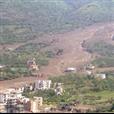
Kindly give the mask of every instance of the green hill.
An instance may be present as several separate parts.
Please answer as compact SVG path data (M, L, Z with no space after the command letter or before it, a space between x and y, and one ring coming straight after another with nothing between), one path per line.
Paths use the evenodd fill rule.
M0 43L21 42L31 39L35 38L35 36L39 36L50 32L54 33L57 32L63 32L71 30L75 28L87 26L95 23L102 22L113 21L114 19L114 1L112 0L62 0L18 0L20 1L14 0L0 0L0 26L0 33L1 31L0 38Z
M91 25L97 23L114 21L114 0L0 0L0 44L6 44L11 44L17 42L17 43L21 43L25 42L29 40L38 38L42 35L50 33L52 34L54 33L58 33L70 31L74 29ZM3 49L1 53L0 54L0 64L6 65L10 66L3 71L0 71L5 73L2 75L0 75L0 79L4 80L5 79L10 79L18 77L23 74L27 76L30 75L25 69L26 69L26 62L29 58L33 58L33 57L37 58L37 63L41 66L48 65L49 60L53 57L55 52L48 50L44 52L40 52L41 48L42 49L51 45L46 43L42 44L43 42L39 41L38 43L26 43L22 46L18 47L16 50L12 51L8 51L7 49L7 45L6 45L5 49L4 47L4 45L2 45ZM113 51L113 47L108 46L109 48L108 49L104 48L105 47L105 45L101 45L102 47L95 47L90 48L100 53L105 54L112 54L107 51L111 48ZM103 59L107 60L107 65L111 65L112 67L113 59L111 58L105 58ZM16 69L14 72L10 67L15 67ZM103 52L101 49L104 47ZM19 68L23 66L23 69Z

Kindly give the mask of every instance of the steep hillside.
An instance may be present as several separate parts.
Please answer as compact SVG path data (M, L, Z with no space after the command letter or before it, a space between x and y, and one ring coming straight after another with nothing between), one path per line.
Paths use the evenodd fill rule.
M0 26L1 24L0 31L1 32L0 39L0 43L18 42L16 41L22 42L31 39L36 38L43 34L49 33L62 32L68 31L76 28L81 27L87 26L95 23L102 22L113 21L114 19L114 1L112 0L62 0L28 0L21 0L17 1L13 0L0 0Z
M4 74L0 76L2 80L7 79L11 79L16 77L25 76L29 76L30 74L26 68L26 61L30 58L35 57L38 64L41 68L41 72L47 75L60 74L64 71L64 69L70 66L75 67L79 66L86 63L90 62L91 58L91 54L87 53L81 46L83 40L93 39L93 35L103 27L105 26L104 23L106 23L112 26L110 22L114 20L114 1L110 0L111 1L103 0L47 0L17 0L0 0L0 52L1 50L0 57L0 64L6 65L9 67L4 70ZM58 54L61 50L61 54L59 56ZM12 68L15 68L15 70L12 71ZM56 34L61 33L63 34ZM97 23L102 23L100 24Z

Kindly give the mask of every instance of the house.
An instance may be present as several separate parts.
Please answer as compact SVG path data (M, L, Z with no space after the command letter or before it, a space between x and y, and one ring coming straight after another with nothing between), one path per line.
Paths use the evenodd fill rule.
M4 68L6 66L4 65L0 65L0 69Z
M34 113L38 113L39 112L38 108L37 101L31 101L31 112Z
M31 110L33 113L37 113L41 111L39 111L39 107L43 106L42 105L43 99L42 97L34 97L33 101L32 99L31 102Z
M8 99L6 105L7 113L19 113L18 109L17 108L17 104L16 99L12 97L13 98Z
M95 77L97 78L106 79L106 74L100 73L101 74L96 74Z
M45 108L44 109L44 113L51 113L51 107L47 107Z
M0 92L0 104L5 104L6 107L5 108L7 109L7 113L18 113L24 110L29 111L30 111L30 105L31 107L30 100L30 99L23 96L22 97L22 93L23 87L21 88L11 88L4 90Z
M42 106L43 104L43 98L41 97L34 97L34 99L38 101L38 106Z
M4 93L0 93L0 103L6 103L6 98Z
M24 99L23 103L24 107L24 111L26 111L30 112L31 110L31 103L30 99L26 99L26 102Z
M88 70L86 71L87 75L92 75L92 71Z
M5 49L8 51L13 51L15 49L8 47L10 48Z
M8 99L13 99L11 98L20 99L22 98L22 91L16 88L10 88L8 89L7 89L3 91L0 92L0 103L6 103Z
M33 70L39 70L38 66L35 61L35 58L31 59L27 61L27 65L30 71Z
M7 101L11 96L10 92L0 92L0 103L6 103Z
M29 91L32 91L34 87L32 86L34 85L30 85L29 89L31 90Z
M24 87L24 91L28 91L26 90L30 91L33 91L34 89L34 83L32 83L28 85L26 84Z
M24 105L22 103L18 103L16 107L17 107L19 113L22 113L24 110Z
M10 96L14 97L18 99L22 98L22 93L18 92L11 92Z
M95 66L91 64L87 65L86 68L87 70L91 70L95 69Z
M35 83L35 90L43 90L50 89L51 88L51 84L52 84L51 80L37 80Z
M76 68L73 67L69 67L65 69L65 72L76 72Z
M63 91L62 84L61 83L57 83L55 89L56 96L57 95L62 95Z
M30 99L25 97L23 97L22 100L23 103L26 103L30 101Z
M24 89L24 86L20 87L12 87L8 89L10 92L14 92L23 93Z
M0 113L6 113L6 108L5 105L7 104L1 103L0 104Z

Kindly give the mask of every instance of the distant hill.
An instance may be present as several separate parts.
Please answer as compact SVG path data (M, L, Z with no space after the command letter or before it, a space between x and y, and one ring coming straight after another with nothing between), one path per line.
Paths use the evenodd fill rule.
M45 33L45 34L51 32L62 32L72 30L72 29L91 25L92 24L100 22L105 22L114 21L114 0L4 0L0 0L0 30L0 43L21 42L37 37Z

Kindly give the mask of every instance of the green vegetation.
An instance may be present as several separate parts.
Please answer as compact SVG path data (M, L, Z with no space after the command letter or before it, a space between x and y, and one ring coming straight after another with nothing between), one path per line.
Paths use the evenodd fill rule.
M97 53L99 55L101 55L95 59L92 63L97 66L100 67L114 67L114 46L105 42L106 41L102 41L98 40L100 41L90 41L86 43L85 44L84 46L88 52L93 53Z
M98 67L114 67L114 58L112 57L101 57L96 59L92 62L92 63Z
M44 43L28 43L16 49L17 52L21 52L21 53L25 52L30 53L36 51L38 51L42 48L44 48L50 45L51 44L46 43L48 44Z
M90 53L94 53L94 52L102 56L109 57L113 57L114 55L114 46L105 42L106 41L93 41L91 42L92 41L88 42L85 46L86 50L90 52Z
M19 42L23 42L32 39L37 38L44 34L50 33L55 33L68 31L76 28L83 27L91 25L95 23L103 22L107 22L114 21L114 1L112 0L62 0L48 0L50 1L44 0L21 0L17 1L13 0L5 0L7 1L0 0L1 13L0 24L0 42L1 44L8 43Z
M107 79L105 80L100 80L96 78L91 77L78 74L67 74L67 75L56 77L52 78L52 77L48 79L51 79L53 83L58 82L64 83L63 84L64 91L62 96L59 96L55 95L53 90L39 91L35 92L25 93L27 96L32 98L34 96L43 96L44 100L44 103L49 104L54 104L59 105L61 103L70 103L75 100L75 101L78 100L81 102L79 103L93 105L97 107L99 104L99 107L102 107L105 103L105 105L109 103L110 105L114 100L114 75L108 75ZM102 110L99 111L103 111L103 108ZM108 108L107 106L106 110Z
M43 66L48 65L49 60L53 57L55 56L54 52L50 51L43 51L39 51L47 46L49 45L42 43L35 44L37 43L28 43L30 44L26 44L22 46L21 46L13 51L7 51L4 53L0 55L0 63L7 66L6 67L5 69L4 67L2 71L0 71L1 72L0 76L0 80L3 80L16 78L22 76L30 76L30 73L27 67L27 61L31 58L36 58L36 62L39 66L39 67Z
M29 76L30 74L29 70L25 67L7 67L1 70L0 71L0 80L8 80L20 77L23 76L21 77L25 76Z
M0 43L3 44L11 44L15 42L17 43L22 42L24 42L31 39L32 38L33 39L34 38L34 34L32 32L30 27L24 27L24 25L18 25L14 24L8 25L11 23L7 24L6 24L0 25L1 26L0 29ZM2 24L2 22L0 23Z

